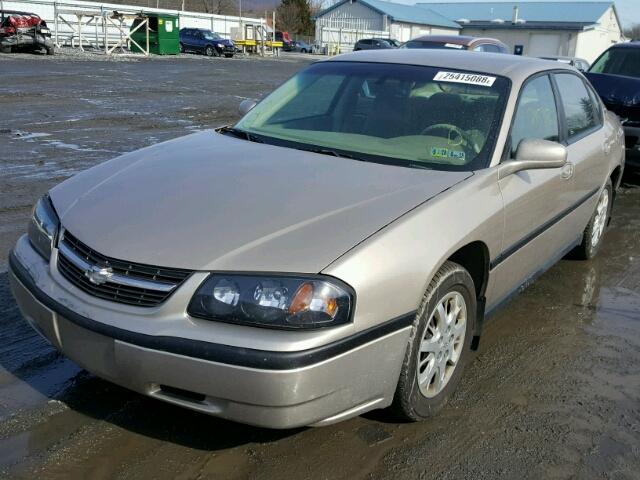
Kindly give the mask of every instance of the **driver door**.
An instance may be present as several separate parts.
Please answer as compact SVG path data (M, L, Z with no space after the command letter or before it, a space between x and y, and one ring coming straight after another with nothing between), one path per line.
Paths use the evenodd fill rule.
M503 300L515 289L526 284L565 253L567 248L575 239L575 227L566 221L566 212L570 209L575 197L575 186L571 165L560 168L521 171L498 180L504 203L504 231L502 251L491 259L491 275L494 279L492 295L487 299L489 308ZM531 78L523 87L513 119L510 136L512 148L509 157L514 158L519 142L525 138L542 139L557 142L561 140L561 124L554 90L549 76L545 74Z

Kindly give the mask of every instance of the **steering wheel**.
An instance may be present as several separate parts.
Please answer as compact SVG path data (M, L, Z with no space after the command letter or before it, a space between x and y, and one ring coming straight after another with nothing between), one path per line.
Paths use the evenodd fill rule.
M466 134L458 127L454 125L450 124L440 123L441 124L436 124L426 127L421 133L421 135L427 135L433 131L440 130L446 130L449 144L455 146L461 146L466 147L470 142L470 140ZM456 134L457 137L452 138L452 133ZM460 140L456 142L453 140Z

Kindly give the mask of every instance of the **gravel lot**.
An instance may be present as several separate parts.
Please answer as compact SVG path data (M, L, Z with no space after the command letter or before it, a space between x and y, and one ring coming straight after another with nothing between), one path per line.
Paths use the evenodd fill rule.
M330 427L289 431L267 431L219 420L143 397L90 375L59 355L24 323L9 292L6 270L6 253L24 229L32 203L48 188L73 174L119 154L174 137L234 121L240 100L260 97L311 61L311 56L283 56L279 59L212 59L197 57L140 59L128 57L111 60L92 55L65 54L60 56L0 55L0 277L0 478L92 478L215 479L436 478L595 478L636 479L640 470L640 193L638 178L628 177L614 209L614 219L599 257L591 262L562 261L490 320L481 347L450 404L435 420L419 424L399 424L386 412L375 412Z

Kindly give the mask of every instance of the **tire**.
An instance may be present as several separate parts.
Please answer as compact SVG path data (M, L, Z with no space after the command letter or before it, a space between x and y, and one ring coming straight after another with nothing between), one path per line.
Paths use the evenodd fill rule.
M52 47L45 47L46 51L46 54L49 55L54 55L54 48Z
M474 283L468 272L461 266L448 260L435 275L426 290L414 321L412 332L408 343L392 408L399 417L411 421L420 421L435 415L446 403L460 381L466 364L471 355L470 350L476 320L476 299ZM448 325L447 320L442 321L438 310L446 312L445 318L449 317L449 312L463 300L464 304L457 318ZM440 370L438 363L444 367L445 377L441 385L437 385ZM440 352L444 361L439 363L436 351ZM428 348L422 352L423 339ZM450 339L457 334L457 342ZM419 371L423 380L419 382Z
M300 50L300 53L307 53L307 50L303 48L303 49Z
M180 53L185 53L184 45L181 43L179 43L179 49Z
M12 52L12 48L10 47L1 47L0 49L0 53L10 53Z
M206 47L204 52L206 56L211 57L216 56L216 52L215 48L211 46L208 46Z
M225 58L231 58L235 55L231 54L225 54L225 56L224 54Z
M603 190L600 195L594 212L584 231L581 244L572 252L572 256L581 260L588 260L595 257L603 242L604 234L610 217L613 201L613 187L610 179L608 179Z

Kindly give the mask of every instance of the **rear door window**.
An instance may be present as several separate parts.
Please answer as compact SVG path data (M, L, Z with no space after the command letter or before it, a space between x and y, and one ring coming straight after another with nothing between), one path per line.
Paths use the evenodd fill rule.
M500 53L501 49L496 45L492 44L481 44L476 46L473 50L476 51L494 53Z
M557 142L559 138L559 125L557 109L551 81L547 74L528 81L522 90L517 109L515 114L511 132L511 154L513 158L520 142L525 139L540 139Z
M564 112L567 130L567 139L570 141L579 137L598 127L600 123L598 111L589 92L582 79L575 75L571 74L556 74L555 78Z

